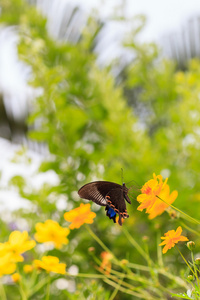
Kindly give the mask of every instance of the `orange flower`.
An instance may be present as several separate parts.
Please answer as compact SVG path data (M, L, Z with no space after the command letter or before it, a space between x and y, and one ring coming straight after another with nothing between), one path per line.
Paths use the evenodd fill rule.
M160 238L165 240L163 242L158 245L160 246L165 245L165 246L162 251L164 255L164 253L165 253L170 249L175 246L175 244L179 242L180 241L188 241L188 238L183 236L181 236L182 231L182 227L180 225L175 232L175 230L171 230L164 234L166 236Z
M159 197L167 202L167 204L158 198L157 199L154 204L149 210L148 212L149 214L149 219L152 219L159 215L161 215L166 209L166 208L170 206L168 205L169 204L171 204L174 202L178 195L178 193L175 189L170 195L170 190L169 185L166 184L163 190L160 192Z
M102 260L102 262L100 266L101 271L102 270L106 270L105 271L106 274L110 274L111 268L111 261L113 257L111 253L104 251L103 251L100 256L101 256Z
M179 192L175 191L173 191L170 195L170 189L168 184L167 186L167 182L168 178L163 182L162 176L153 174L153 179L150 180L145 183L141 190L142 193L137 197L137 201L141 203L137 209L141 211L146 208L146 213L150 214L149 215L149 219L153 219L154 218L158 215L162 214L169 205L167 205L172 204L177 197ZM167 204L162 201L157 197L159 197L168 203Z
M96 215L95 213L90 211L90 204L85 204L81 203L80 206L70 211L65 213L64 216L65 220L69 222L72 222L69 226L70 229L78 228L85 223L89 224L93 223L93 219L94 219Z

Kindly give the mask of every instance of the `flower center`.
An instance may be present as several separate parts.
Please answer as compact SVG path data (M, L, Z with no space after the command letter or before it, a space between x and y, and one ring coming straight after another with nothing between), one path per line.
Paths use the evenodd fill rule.
M148 195L148 193L149 195L152 191L151 187L147 186L144 188L143 188L142 192Z

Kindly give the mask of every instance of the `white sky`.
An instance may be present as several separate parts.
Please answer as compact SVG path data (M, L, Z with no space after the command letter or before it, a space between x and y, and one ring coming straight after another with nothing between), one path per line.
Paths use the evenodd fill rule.
M92 7L96 7L100 8L102 15L106 16L112 11L114 6L119 3L125 2L127 7L126 12L128 16L133 16L139 14L143 14L147 16L148 22L143 34L143 38L146 40L156 40L163 37L163 35L168 34L173 31L179 31L189 18L200 14L200 0L138 0L140 1L132 0L84 0L84 4L82 0L75 1L79 3L86 9L90 9Z

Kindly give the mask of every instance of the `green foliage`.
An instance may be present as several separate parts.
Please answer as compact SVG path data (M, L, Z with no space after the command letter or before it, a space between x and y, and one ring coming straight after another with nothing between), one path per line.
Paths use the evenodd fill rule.
M30 138L47 145L51 156L41 164L39 172L55 171L61 182L55 187L45 184L39 190L27 188L26 179L18 175L12 178L10 183L18 188L21 196L29 200L37 206L35 211L20 211L13 214L14 221L20 217L26 219L33 235L35 222L52 218L64 225L63 212L57 210L57 202L60 197L65 197L68 210L79 205L79 199L75 193L84 183L97 179L102 179L121 183L121 168L123 168L125 182L135 181L135 190L130 192L134 202L128 209L130 217L124 224L131 234L145 249L155 263L153 267L147 260L148 270L134 268L139 277L135 290L144 289L144 298L154 294L154 288L161 299L167 299L172 291L183 291L183 281L163 275L164 270L160 252L156 248L157 241L155 236L177 226L179 219L172 219L166 214L149 221L146 214L137 211L138 204L135 200L138 190L153 173L162 174L166 177L170 176L169 181L172 190L177 189L180 194L175 203L182 210L189 212L196 218L200 207L199 155L200 101L200 64L198 60L192 60L185 73L176 72L175 66L173 62L160 59L157 46L153 44L140 44L136 39L143 26L144 18L140 19L141 23L134 27L130 35L125 39L124 44L134 55L134 59L122 73L121 83L117 85L108 68L98 68L95 55L92 51L95 38L102 25L90 16L77 45L64 41L55 41L49 35L46 29L46 19L32 6L21 0L2 0L0 5L1 9L1 22L5 25L18 25L20 41L18 47L20 58L32 67L31 85L36 88L42 88L42 94L36 100L28 122ZM119 226L108 221L103 208L97 212L97 216L92 226L95 233L114 254L120 260L125 259L141 265L147 263L130 241L124 240L124 234ZM103 252L97 241L92 240L83 227L70 233L70 243L60 256L69 265L77 264L81 273L94 273L94 263L87 251L89 247L96 247L96 258ZM99 299L110 299L111 292L107 285L113 285L104 278L106 284L102 286L99 280L90 281L89 287L77 279L77 288L74 294L65 291L59 291L59 299ZM132 294L125 294L119 283L113 286L116 299L138 299ZM182 262L174 261L174 256L169 254L168 259L171 270L178 276L178 271L183 267ZM10 227L2 223L3 232L1 237L5 237ZM141 241L142 235L149 237L148 245ZM156 290L158 282L164 282L160 291ZM142 282L146 276L146 271L150 277L149 282ZM159 270L164 279L155 274ZM117 62L112 62L112 66L117 67ZM168 285L169 291L163 288ZM38 291L38 299L42 295ZM186 277L185 273L180 277Z

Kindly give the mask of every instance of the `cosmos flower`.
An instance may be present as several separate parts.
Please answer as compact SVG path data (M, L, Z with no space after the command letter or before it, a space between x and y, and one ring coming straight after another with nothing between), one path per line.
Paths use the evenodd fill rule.
M80 206L70 211L65 213L64 216L65 220L69 222L72 222L69 226L70 229L79 228L84 224L86 223L88 224L92 224L93 222L93 220L96 216L96 214L90 210L90 204L85 204L81 203Z
M43 269L47 271L48 273L51 272L62 274L65 274L66 272L66 264L62 263L60 263L58 257L54 256L43 256L41 260L34 260L34 265L39 269Z
M29 274L27 273L32 273L33 269L33 266L31 265L25 264L23 267L23 269L24 273Z
M16 264L11 261L11 258L12 254L10 253L8 253L0 257L0 277L4 276L2 275L13 274L11 273L15 272L16 268Z
M150 180L146 182L143 186L141 190L141 194L137 196L137 201L141 203L138 207L137 209L141 211L146 208L146 213L150 214L149 215L149 219L152 219L159 215L163 213L168 206L174 202L178 195L178 191L173 191L170 195L170 189L168 184L167 183L168 178L163 182L162 176L153 174L153 179ZM162 199L166 202L164 202L158 198ZM164 203L167 202L168 204Z
M163 242L158 245L160 246L165 245L165 246L162 251L164 255L169 249L170 249L175 246L175 244L179 242L180 241L188 241L188 238L183 236L181 236L182 231L182 227L180 225L175 232L175 230L171 230L164 234L164 235L165 236L160 238L164 240Z
M34 240L30 240L30 238L27 231L22 232L18 231L12 231L10 235L8 241L4 243L0 243L0 250L1 256L4 251L4 253L8 253L12 256L10 258L12 262L20 262L24 261L24 259L22 255L25 252L33 248L36 244Z
M68 244L69 240L65 237L69 234L70 230L68 228L64 228L59 225L56 221L51 220L47 220L43 223L37 223L35 227L36 228L36 232L35 237L36 241L42 243L48 242L52 242L54 244L55 248L60 249L64 244Z
M20 278L21 280L21 277L19 273L15 273L11 275L11 277L14 283L15 281L15 283L19 282Z
M110 274L111 268L111 261L113 257L112 254L106 251L103 251L100 256L101 256L102 260L102 262L100 266L101 271L102 270L106 270L105 271L106 274Z

